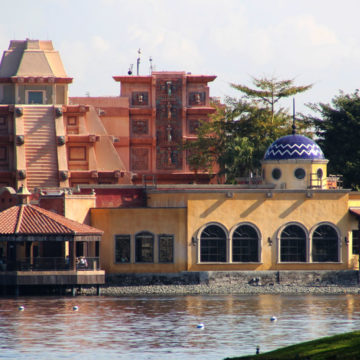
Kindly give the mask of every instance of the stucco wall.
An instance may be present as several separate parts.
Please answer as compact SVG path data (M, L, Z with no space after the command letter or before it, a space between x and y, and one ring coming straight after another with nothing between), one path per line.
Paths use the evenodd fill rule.
M315 161L288 160L288 161L283 160L281 161L264 161L262 166L265 177L265 183L270 184L275 184L278 189L306 189L312 186L319 186L325 189L327 185L326 181L327 175L327 160L315 162ZM299 168L305 169L305 177L302 179L297 179L294 174L295 170ZM281 177L278 179L273 179L272 172L274 168L281 169ZM323 175L319 180L315 175L319 169L322 169Z
M72 220L78 221L78 222L94 226L90 222L90 209L95 207L96 200L95 195L65 195L64 204L64 216Z
M188 197L188 239L194 237L197 241L197 246L188 247L188 267L190 271L213 270L262 270L323 269L344 269L354 267L351 255L351 244L345 245L344 236L348 237L351 228L356 228L355 219L348 213L348 194L337 192L315 192L310 199L306 196L306 192L287 192L274 192L271 198L267 198L265 193L234 193L233 198L228 199L225 194L193 194ZM199 263L199 240L200 230L209 223L215 223L224 227L229 234L238 225L242 223L250 223L256 227L261 234L261 262L255 263ZM340 263L283 263L279 262L279 238L282 228L288 223L297 223L306 229L309 238L316 226L322 223L328 223L334 225L340 233ZM272 242L270 246L268 239Z
M349 193L345 191L314 191L309 198L307 191L273 191L269 198L266 190L260 191L243 191L233 192L230 198L227 192L162 192L149 194L149 204L153 208L111 209L91 209L92 225L105 231L101 246L102 267L109 273L130 273L196 271L269 270L336 270L355 269L358 265L358 255L352 255L352 242L351 231L357 228L357 219L348 212L348 201ZM228 249L227 261L222 263L205 263L199 261L200 243L199 239L202 229L210 224L217 224L224 229L229 239L236 226L246 223L254 226L260 234L260 261L249 263L232 262ZM155 243L157 234L175 234L174 264L160 264L156 262L149 264L135 263L133 255L131 263L115 264L115 234L131 234L132 254L134 253L134 236L141 231L149 231L155 235ZM307 262L280 262L279 245L280 234L284 227L291 223L295 223L305 229L307 240ZM312 262L311 253L311 236L316 227L323 224L329 224L335 228L339 235L339 262Z
M91 222L93 226L104 231L100 247L101 267L108 273L135 272L177 272L186 270L186 250L187 246L186 239L186 209L168 209L164 208L156 209L147 209L143 208L131 209L91 209ZM134 253L135 249L135 234L141 231L148 231L154 234L155 242L155 258L154 263L135 263ZM168 264L161 264L157 262L157 234L174 234L174 263ZM131 235L131 259L130 263L115 263L115 235L120 234L127 234Z

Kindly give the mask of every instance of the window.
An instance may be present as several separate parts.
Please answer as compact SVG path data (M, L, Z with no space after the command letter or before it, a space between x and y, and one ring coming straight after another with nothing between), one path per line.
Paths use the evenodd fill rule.
M252 226L248 225L241 225L234 231L232 239L232 257L233 255L232 262L257 262L259 261L258 257L259 241L258 233Z
M192 119L190 119L188 124L189 128L189 134L197 134L197 131L201 123L201 121L197 119L196 120Z
M272 176L275 180L279 180L281 176L281 170L278 168L276 168L272 170Z
M130 261L130 235L116 235L115 238L115 262L118 263L129 263Z
M86 146L69 146L69 160L72 161L86 161L87 157L87 150Z
M0 133L2 133L6 134L8 131L8 125L7 116L3 115L1 116L0 117Z
M0 146L0 162L3 163L5 162L6 163L8 159L8 147L6 146Z
M359 239L360 234L359 230L353 230L352 233L352 254L355 255L359 255L360 247L360 237Z
M147 262L149 263L154 261L154 235L149 232L140 232L142 233L138 233L135 237L135 261L138 262Z
M131 132L132 136L141 136L148 135L149 133L149 126L148 121L147 119L143 119L141 120L132 120L131 123Z
M173 262L174 242L174 236L172 235L162 234L158 236L159 244L159 263L171 263Z
M31 90L27 91L28 101L27 103L30 104L43 104L44 102L44 91L29 91Z
M226 235L223 229L216 225L209 225L201 232L200 241L200 262L226 262L226 246L227 240Z
M320 167L317 171L317 176L320 180L323 176L323 171Z
M191 92L189 95L189 105L194 105L192 106L201 105L205 105L206 95L206 93L204 92Z
M294 173L295 177L300 180L304 179L305 175L305 170L302 168L297 168Z
M78 124L78 120L76 116L68 116L67 119L67 125L70 126L77 126Z
M148 92L132 92L132 105L135 106L139 106L148 105Z
M338 248L339 244L337 231L333 227L329 225L320 225L314 230L312 237L312 260L315 262L339 262Z
M306 235L304 230L300 226L296 225L289 225L281 232L280 239L280 262L306 262Z

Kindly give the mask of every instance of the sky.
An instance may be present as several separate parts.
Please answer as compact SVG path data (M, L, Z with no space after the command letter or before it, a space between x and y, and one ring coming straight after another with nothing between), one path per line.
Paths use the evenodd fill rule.
M59 51L67 74L74 79L69 89L70 96L117 96L120 92L119 84L113 80L113 76L126 75L131 63L136 75L136 59L141 48L140 75L148 75L150 71L150 56L155 71L185 71L194 74L217 75L216 80L210 84L210 95L223 99L227 96L240 96L239 92L232 89L230 83L251 85L252 78L274 77L280 80L293 78L296 85L314 84L312 89L296 96L296 110L309 113L305 103L329 103L339 92L352 93L360 86L360 28L358 22L360 0L147 0L19 0L3 2L0 29L0 47L1 53L8 48L10 40L36 39L53 41L54 48ZM292 102L290 98L282 104L290 109Z

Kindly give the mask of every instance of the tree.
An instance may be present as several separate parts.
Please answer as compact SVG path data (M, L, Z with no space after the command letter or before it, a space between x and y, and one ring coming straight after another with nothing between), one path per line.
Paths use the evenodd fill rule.
M254 79L254 85L261 90L253 89L244 86L232 84L230 85L244 94L238 99L227 97L223 106L217 106L217 110L210 122L203 122L197 131L197 140L185 143L185 147L188 151L188 160L194 171L211 170L215 162L218 167L217 175L219 179L225 178L226 183L235 183L237 178L247 176L258 171L264 154L267 148L275 139L291 133L292 118L287 111L280 107L276 110L275 105L280 98L292 95L306 90L311 86L297 87L293 85L293 80L279 81L274 78L270 79Z
M345 94L341 92L331 100L331 104L326 104L322 103L316 104L310 104L309 107L313 110L315 115L307 116L315 128L318 137L317 142L322 149L326 158L329 160L328 171L333 174L342 174L343 178L344 186L359 190L360 186L360 100L359 90L351 94Z
M285 80L279 80L273 77L269 79L264 77L262 78L253 78L253 83L257 89L250 88L244 85L231 84L232 87L244 93L246 98L254 100L256 102L262 102L265 106L269 106L271 108L272 120L273 120L275 113L275 105L280 99L292 96L302 92L306 91L312 87L312 84L304 86L293 86L294 81L293 79Z

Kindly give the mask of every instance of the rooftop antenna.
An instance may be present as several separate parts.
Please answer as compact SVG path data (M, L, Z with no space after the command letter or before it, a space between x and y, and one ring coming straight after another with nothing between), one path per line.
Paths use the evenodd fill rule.
M138 51L137 66L137 76L139 76L139 72L140 60L141 50L139 47Z
M293 119L292 130L292 134L295 135L296 133L296 125L295 110L295 98L293 98Z
M133 64L130 64L130 66L128 70L128 75L132 75L133 69Z
M150 76L152 72L153 71L153 67L152 62L153 60L151 56L150 56L149 60L150 64Z

